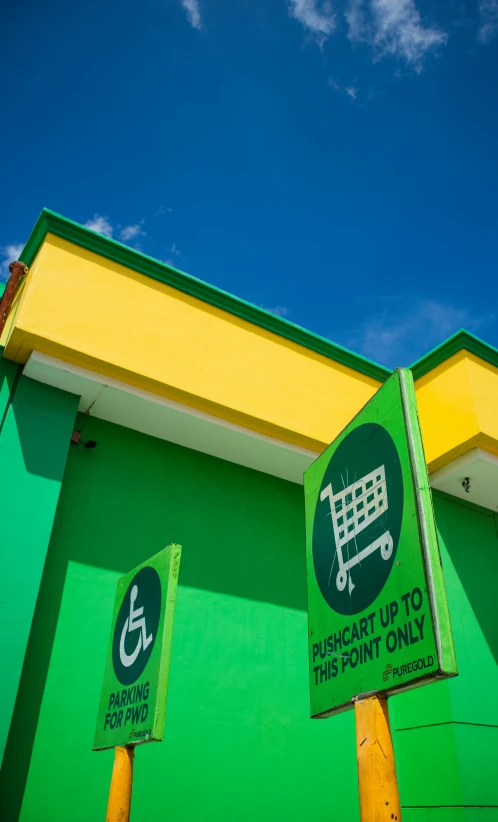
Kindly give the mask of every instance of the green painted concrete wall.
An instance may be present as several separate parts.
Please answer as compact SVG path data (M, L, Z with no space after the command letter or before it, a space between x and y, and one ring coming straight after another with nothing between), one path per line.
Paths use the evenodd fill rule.
M462 820L492 822L498 821L498 766L495 758L498 745L498 602L496 592L498 577L498 518L491 512L466 505L435 493L434 503L459 671L458 678L428 686L392 699L390 703L400 788L405 822L458 822Z
M137 750L133 802L133 822L161 819L202 822L304 819L358 821L353 713L341 715L332 722L309 721L304 527L302 487L91 418L78 417L77 427L99 444L95 450L71 449L34 619L14 719L16 734L10 737L2 772L0 818L5 822L19 818L25 822L77 822L104 818L113 753L91 751L117 578L171 541L183 544L173 649L165 742Z
M20 374L19 367L15 363L5 360L0 356L0 431L4 424L6 414L15 385L19 378Z
M77 418L84 436L98 441L96 451L74 448L70 452L29 642L10 736L0 780L0 817L7 822L63 822L103 818L112 764L112 752L93 753L91 749L117 578L171 541L183 544L165 743L137 750L132 822L164 818L180 822L232 820L304 820L358 822L353 712L324 721L308 720L306 606L302 487L91 418ZM498 540L494 517L438 497L435 502L461 677L398 696L390 701L404 822L497 822L498 809L492 752L498 725L495 706L490 704L497 685L496 659L498 655L494 582L498 575Z
M0 358L0 408L1 524L0 597L0 657L2 661L2 709L0 713L0 762L3 755L15 702L33 615L60 490L69 443L78 402L76 397L21 376L16 366Z

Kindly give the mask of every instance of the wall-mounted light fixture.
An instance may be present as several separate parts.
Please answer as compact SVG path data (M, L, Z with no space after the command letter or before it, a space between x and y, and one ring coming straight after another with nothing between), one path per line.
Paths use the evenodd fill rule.
M87 442L83 442L81 438L81 430L73 430L70 441L72 445L82 445L88 449L97 447L97 442L92 440L88 440Z

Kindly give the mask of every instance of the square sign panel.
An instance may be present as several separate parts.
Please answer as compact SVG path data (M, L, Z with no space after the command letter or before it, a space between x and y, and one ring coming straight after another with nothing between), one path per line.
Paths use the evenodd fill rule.
M111 632L93 750L153 741L161 741L164 736L166 705L175 604L181 549L180 545L171 545L118 580Z
M379 691L390 694L457 673L429 483L419 426L412 372L399 369L305 473L306 528L309 629L309 667L312 717L327 716L351 707L356 696Z

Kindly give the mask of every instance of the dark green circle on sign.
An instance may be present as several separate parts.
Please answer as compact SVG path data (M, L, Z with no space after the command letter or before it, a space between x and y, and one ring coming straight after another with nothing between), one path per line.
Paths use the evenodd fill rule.
M112 658L115 675L121 684L129 685L135 682L143 672L148 662L156 640L161 608L161 583L157 570L147 565L136 574L129 585L119 610L114 632L112 650Z
M351 431L340 444L332 456L323 477L315 509L312 550L315 575L323 597L334 611L346 615L356 614L369 607L382 590L389 576L397 551L401 529L403 510L403 480L399 456L393 439L385 428L375 423L366 423Z

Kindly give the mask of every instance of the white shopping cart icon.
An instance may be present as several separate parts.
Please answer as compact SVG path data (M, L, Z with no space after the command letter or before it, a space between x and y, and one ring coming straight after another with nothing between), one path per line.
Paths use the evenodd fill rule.
M383 560L388 560L393 553L393 539L388 529L370 544L358 552L356 545L356 536L374 521L388 510L388 499L384 464L334 495L331 482L320 493L320 501L329 500L338 564L338 572L336 578L337 591L344 591L347 582L350 594L355 586L351 578L350 570L379 549ZM346 560L343 557L343 548L352 540L357 552ZM335 561L335 556L329 578L329 585Z

